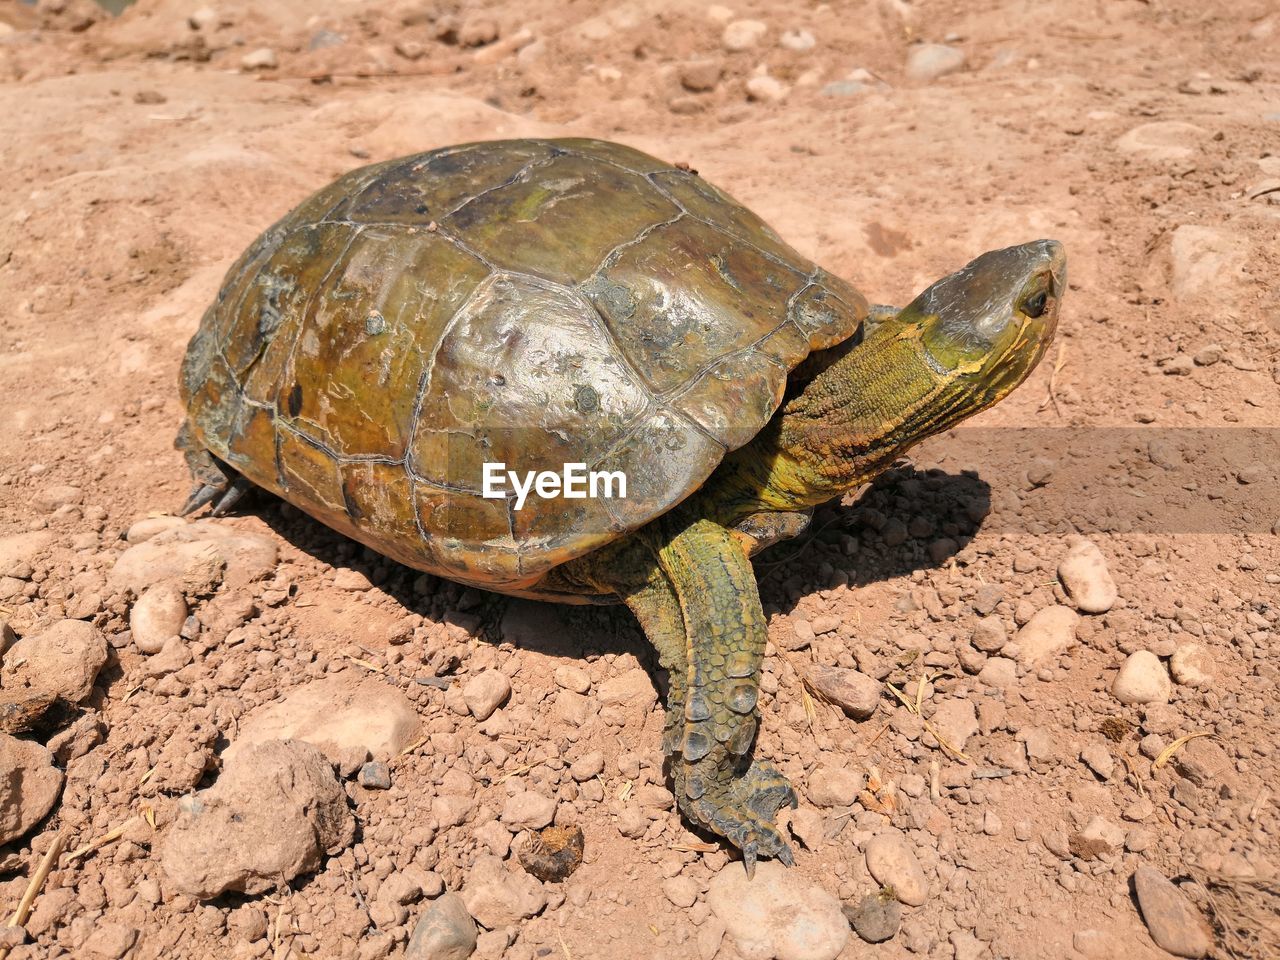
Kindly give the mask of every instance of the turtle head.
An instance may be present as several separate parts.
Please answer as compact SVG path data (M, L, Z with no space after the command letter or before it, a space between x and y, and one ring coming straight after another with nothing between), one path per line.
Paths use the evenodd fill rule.
M773 427L736 454L728 476L745 478L727 499L764 511L804 509L846 492L876 476L917 443L993 405L1024 381L1045 353L1056 330L1060 300L1066 285L1065 255L1058 241L1042 240L984 253L960 270L934 283L894 316L881 318L863 340L850 349L832 351L831 361L789 397Z
M932 284L899 314L899 328L918 332L926 363L948 388L965 396L954 408L958 420L996 403L1027 378L1046 351L1056 331L1059 304L1066 287L1066 260L1061 244L1053 240L1039 240L982 254L962 269Z

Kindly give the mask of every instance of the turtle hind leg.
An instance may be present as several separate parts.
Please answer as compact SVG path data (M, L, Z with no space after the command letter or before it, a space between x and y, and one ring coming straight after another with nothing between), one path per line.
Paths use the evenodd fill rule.
M184 423L173 443L175 448L182 451L193 480L191 493L179 512L184 516L196 512L209 503L214 503L212 515L223 515L244 495L250 485L248 481L195 440L188 421Z

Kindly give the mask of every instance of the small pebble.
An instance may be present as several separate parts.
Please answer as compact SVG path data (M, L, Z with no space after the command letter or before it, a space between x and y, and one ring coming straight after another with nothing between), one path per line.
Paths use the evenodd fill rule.
M866 896L854 907L845 906L844 913L854 930L863 941L870 943L880 943L888 940L896 935L901 925L902 915L902 906L895 898L881 896L878 892Z
M1139 650L1130 655L1120 669L1112 685L1112 693L1121 703L1130 704L1167 703L1172 696L1172 683L1163 664L1155 654L1146 650Z
M134 604L130 612L130 628L134 643L143 653L152 654L158 653L170 637L178 636L188 615L188 607L182 592L174 583L165 581L155 584L145 590Z
M467 708L477 720L483 721L489 718L499 706L503 704L511 694L511 684L506 675L495 669L490 669L482 672L468 681L461 689L463 700Z
M918 82L927 82L958 71L965 67L966 55L964 51L956 48L938 44L921 44L912 47L909 51L905 70L908 78Z
M662 885L663 893L670 902L677 907L684 909L691 908L696 901L699 893L697 883L687 876L677 876L664 881Z
M766 24L757 20L744 19L732 21L725 26L722 36L722 44L725 49L731 52L741 52L756 46L767 32L768 28Z
M1075 644L1079 615L1066 606L1055 605L1037 611L1015 637L1020 652L1018 658L1025 666L1034 667L1047 663L1058 654Z
M361 785L369 789L377 789L382 790L389 789L391 785L391 778L389 765L381 761L366 762L361 768L359 775L359 781Z
M750 99L762 102L779 102L787 97L790 88L780 80L767 75L753 77L746 82L746 90Z
M278 59L274 49L267 47L262 47L242 56L240 62L242 69L249 70L257 70L274 69L278 67Z
M1206 688L1212 686L1215 667L1213 657L1205 647L1197 643L1187 643L1179 646L1173 653L1170 659L1170 671L1174 680L1179 684L1196 688Z
M784 31L779 38L779 42L782 47L797 52L808 51L816 45L816 39L810 31L802 29Z
M1101 550L1088 539L1078 538L1071 543L1069 551L1058 567L1058 574L1066 591L1082 612L1093 614L1104 613L1112 608L1117 598L1117 589Z

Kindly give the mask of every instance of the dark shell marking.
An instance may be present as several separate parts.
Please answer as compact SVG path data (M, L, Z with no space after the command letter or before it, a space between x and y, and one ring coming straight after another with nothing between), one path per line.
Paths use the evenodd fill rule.
M867 313L862 295L791 250L762 220L695 175L618 144L574 139L484 142L448 148L354 170L314 195L259 237L233 266L189 346L181 379L195 438L245 476L331 526L412 567L483 587L533 595L546 571L633 530L673 507L702 484L727 452L751 440L777 408L789 373L807 354L850 337ZM480 496L482 463L500 461L517 471L561 471L567 461L627 474L627 499L529 499L523 510Z

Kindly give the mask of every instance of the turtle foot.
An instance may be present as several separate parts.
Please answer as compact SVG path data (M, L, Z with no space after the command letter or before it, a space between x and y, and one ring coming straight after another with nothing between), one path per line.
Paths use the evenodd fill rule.
M184 516L196 512L206 505L212 503L211 514L215 516L224 515L239 501L252 486L250 482L193 440L189 423L184 425L175 441L175 447L183 452L194 483L191 493L179 512Z
M690 818L727 839L740 849L748 876L753 876L756 862L761 858L776 858L789 867L795 863L791 848L773 822L779 809L785 805L796 807L796 795L788 780L768 761L754 761L742 776L734 778L719 790L708 786L697 798L689 797L688 785L698 791L697 774L691 774L683 791L685 811Z

